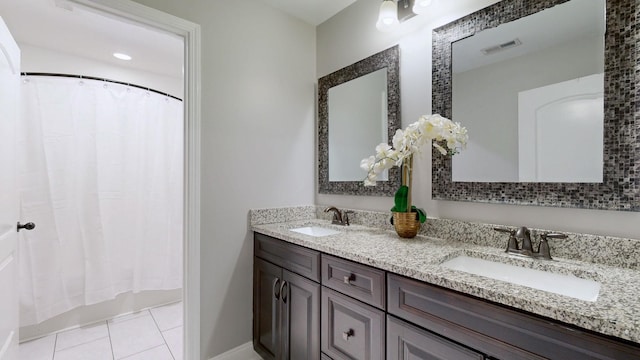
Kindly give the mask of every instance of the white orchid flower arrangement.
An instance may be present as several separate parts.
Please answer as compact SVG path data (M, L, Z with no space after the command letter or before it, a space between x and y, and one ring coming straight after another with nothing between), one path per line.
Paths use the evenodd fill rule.
M395 205L390 211L397 212L417 212L420 222L424 222L426 218L426 212L411 205L411 190L413 159L414 155L420 154L424 145L430 143L444 155L453 155L466 147L468 136L466 128L438 114L422 115L417 122L412 123L404 130L397 130L392 141L392 146L382 143L375 147L376 155L361 160L361 168L369 172L364 182L364 186L375 186L378 175L385 170L396 166L401 167L402 179L402 185L395 195Z

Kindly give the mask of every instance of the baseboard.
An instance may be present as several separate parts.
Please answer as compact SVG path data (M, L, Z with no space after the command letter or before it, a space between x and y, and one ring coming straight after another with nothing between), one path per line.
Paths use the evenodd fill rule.
M210 359L211 360L263 360L253 349L253 345L251 341L237 347L217 356Z

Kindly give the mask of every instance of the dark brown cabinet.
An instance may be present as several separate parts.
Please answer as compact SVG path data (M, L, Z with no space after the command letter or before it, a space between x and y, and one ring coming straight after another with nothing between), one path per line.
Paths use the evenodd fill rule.
M604 360L625 359L640 359L640 347L636 344L628 344L557 322L495 304L463 294L415 280L392 274L388 274L388 313L410 321L432 332L479 351L492 358L501 359L600 359Z
M322 351L335 360L342 359L348 360L352 359L363 360L381 360L385 358L384 352L385 348L385 321L384 312L327 288L322 287L322 337L321 341Z
M446 339L424 330L391 316L387 316L387 360L421 359L428 360L485 360L484 356L481 354L454 343Z
M321 254L322 278L322 285L330 288L378 308L384 310L385 306L386 276L384 271L338 258L331 255Z
M316 251L282 241L262 234L256 233L254 243L254 255L290 271L298 274L316 282L320 282L320 253Z
M280 279L282 275L282 268L256 258L254 262L254 296L253 301L254 307L253 334L254 348L263 358L270 359L280 358L281 351L281 346L280 313L282 308L279 295L280 289Z
M254 349L265 359L320 360L320 284L293 272L279 265L301 264L305 274L318 273L318 260L315 267L300 258L302 252L304 259L313 259L315 253L304 249L298 249L291 245L291 249L286 249L279 253L279 258L273 257L278 265L256 257L254 261L253 337ZM256 245L260 242L256 238ZM319 259L319 253L315 256ZM278 241L273 239L265 240Z
M448 360L487 359L515 360L520 359L598 359L605 360L640 359L640 345L602 335L426 283L384 271L309 249L256 233L255 239L254 288L254 349L265 359L312 360L444 359Z
M283 313L283 334L286 334L283 339L284 345L284 355L281 359L319 359L320 355L319 335L320 313L320 285L303 277L287 271L283 269L283 279L288 289L288 299L283 299L284 308Z

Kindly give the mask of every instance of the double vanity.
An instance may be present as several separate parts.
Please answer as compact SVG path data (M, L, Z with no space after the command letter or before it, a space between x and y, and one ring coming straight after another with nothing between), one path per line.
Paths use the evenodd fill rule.
M505 253L509 236L486 233L487 242L422 235L410 240L400 239L391 229L355 224L348 226L332 225L319 210L317 219L313 210L307 210L307 219L290 209L289 216L268 217L269 210L252 211L252 228L254 232L254 348L264 359L431 359L640 359L640 304L637 300L640 284L638 267L603 258L597 263L562 258L556 255L554 260L532 259ZM372 215L355 213L356 221ZM447 226L474 227L466 222ZM560 255L562 244L553 247ZM381 219L389 214L376 214ZM495 239L502 239L499 247Z
M310 207L251 211L251 226L254 233L254 349L268 359L640 359L640 240L499 226L444 219L429 219L415 239L399 239L389 224L389 213L354 211L349 226L334 225L322 208ZM636 95L640 80L637 74L640 2L631 0L502 0L432 31L432 83L432 111L467 126L474 144L455 158L432 152L431 200L438 200L610 210L640 211L637 133L640 125ZM400 173L393 168L376 186L365 187L355 164L366 155L354 155L356 160L342 161L361 146L368 155L372 143L389 142L404 119L400 119L400 56L412 56L395 46L318 79L318 193L325 194L392 196L400 185ZM376 121L354 125L348 134L344 122L370 112L360 105L354 113L343 113L343 103L358 104L359 95L371 88L384 96L366 103L375 110L388 109L379 116L363 116ZM563 109L586 103L596 111L576 112L577 116L541 116L544 112L525 109L551 109L569 99ZM594 126L584 138L558 121L584 120L586 112L594 116ZM549 88L571 90L549 99L532 95L550 93ZM375 89L365 81L387 70ZM362 129L380 129L384 129L361 141ZM583 176L571 166L594 168L595 172ZM344 87L359 89L350 94L338 93ZM546 128L549 134L532 139L538 133ZM498 48L499 55L484 56ZM478 61L469 62L475 53Z

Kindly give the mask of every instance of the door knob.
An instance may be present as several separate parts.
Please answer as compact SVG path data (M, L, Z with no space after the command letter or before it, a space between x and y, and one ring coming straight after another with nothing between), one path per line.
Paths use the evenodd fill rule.
M21 229L32 230L35 228L35 224L33 222L29 222L25 224L21 224L19 221L17 224L17 231L19 232Z

